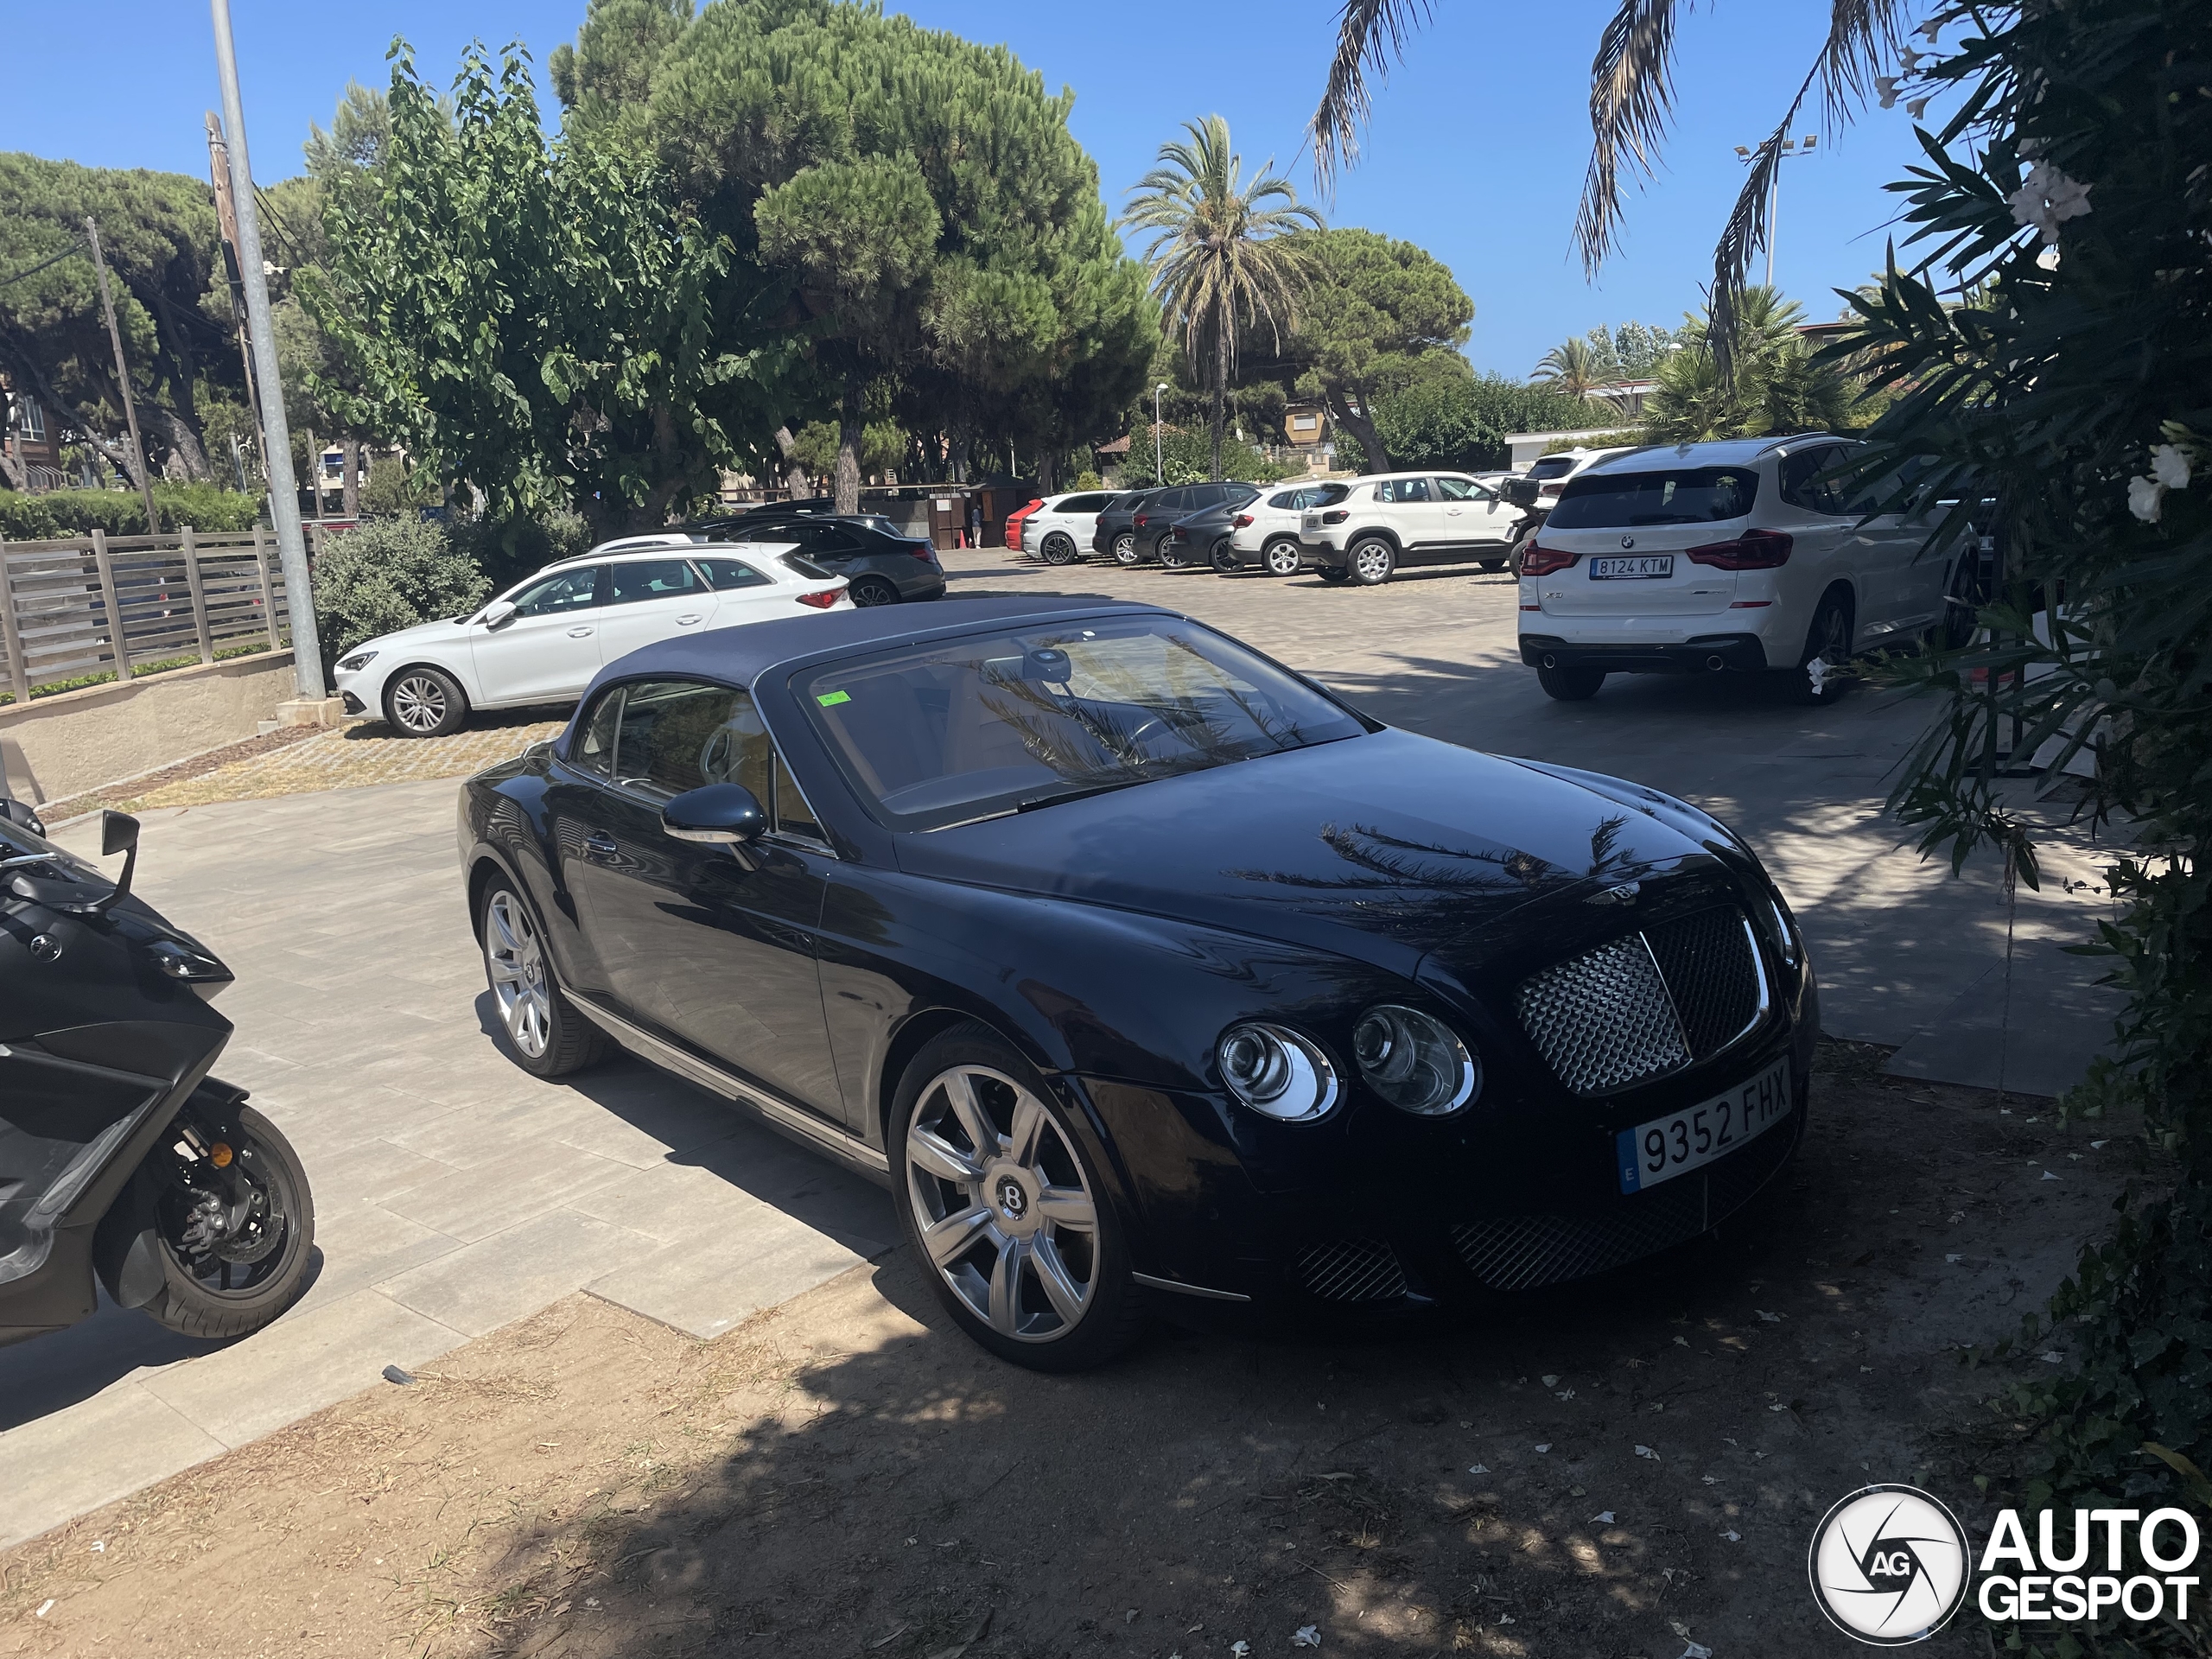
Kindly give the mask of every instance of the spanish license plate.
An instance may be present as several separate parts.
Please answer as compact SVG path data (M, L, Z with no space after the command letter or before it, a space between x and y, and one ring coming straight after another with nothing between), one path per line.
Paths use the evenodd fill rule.
M1670 554L1654 556L1611 556L1593 557L1590 563L1590 575L1592 580L1614 579L1667 579L1673 575L1674 556Z
M1621 1192L1632 1193L1688 1173L1719 1159L1786 1118L1790 1109L1789 1063L1786 1056L1758 1076L1702 1104L1617 1133L1617 1157Z

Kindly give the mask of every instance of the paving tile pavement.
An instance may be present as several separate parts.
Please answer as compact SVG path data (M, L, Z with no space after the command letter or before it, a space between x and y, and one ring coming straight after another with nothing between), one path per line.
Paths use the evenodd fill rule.
M238 1027L219 1071L247 1087L302 1150L318 1201L321 1274L300 1308L267 1332L226 1348L188 1342L111 1306L73 1331L0 1353L0 1546L292 1419L580 1287L702 1337L885 1249L895 1226L885 1197L677 1080L626 1060L557 1084L530 1079L498 1049L453 861L453 779L558 728L535 715L418 744L357 726L178 786L146 807L140 889L241 970L222 1006ZM989 551L949 555L953 594L1072 592L1161 601L1241 636L1394 723L1452 741L1637 778L1689 799L1736 824L1765 858L1806 925L1823 982L1823 1022L1833 1033L1900 1046L1900 1070L1987 1085L2002 1054L2012 1088L2063 1087L2104 1036L2111 1003L2056 947L2088 934L2102 900L2090 893L2018 894L2010 1004L2004 991L2007 906L1993 870L1972 865L1962 880L1914 855L1879 810L1891 771L1931 712L1897 695L1861 688L1829 708L1805 710L1726 677L1618 679L1587 704L1552 703L1517 660L1510 578L1420 572L1375 590L1325 588L1315 580L1024 566ZM2096 876L2097 849L2047 813L2047 868L2076 880ZM86 823L62 837L85 851L97 832Z

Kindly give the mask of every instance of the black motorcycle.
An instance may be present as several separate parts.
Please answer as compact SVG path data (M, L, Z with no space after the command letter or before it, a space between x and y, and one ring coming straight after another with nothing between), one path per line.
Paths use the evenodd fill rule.
M1519 510L1522 516L1511 526L1509 545L1510 569L1516 577L1521 574L1520 556L1526 544L1532 539L1548 518L1548 512L1539 506L1540 481L1524 475L1508 476L1499 485L1499 494L1507 504Z
M208 950L129 893L137 854L138 822L112 810L103 816L103 856L125 855L118 880L47 842L35 813L0 791L0 1345L59 1330L89 1316L96 1308L95 1274L112 1299L192 1338L236 1338L270 1323L302 1294L310 1273L314 1222L308 1182L293 1149L237 1089L207 1075L233 1028L208 1003L234 976Z

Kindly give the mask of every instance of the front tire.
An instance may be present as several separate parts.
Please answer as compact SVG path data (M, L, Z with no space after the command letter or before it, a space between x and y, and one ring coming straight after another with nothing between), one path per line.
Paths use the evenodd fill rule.
M894 1198L909 1243L943 1307L964 1332L1001 1359L1039 1371L1073 1372L1102 1365L1125 1350L1141 1331L1147 1310L1130 1273L1126 1230L1070 1116L1027 1063L987 1027L969 1021L934 1037L907 1066L894 1098L889 1136Z
M469 713L467 697L456 680L444 671L428 665L402 670L386 687L384 701L386 721L397 734L409 739L442 737L460 730Z
M1241 567L1233 551L1229 538L1224 537L1216 541L1210 552L1210 563L1217 574L1226 576L1236 574Z
M489 984L510 1054L531 1075L548 1079L578 1071L603 1058L609 1044L603 1033L575 1007L559 984L533 910L503 874L487 884L481 899L476 923Z
M1269 574L1277 577L1287 577L1296 574L1301 563L1301 552L1298 543L1286 539L1280 539L1268 544L1263 553L1263 563Z
M222 1122L203 1121L191 1107L179 1118L177 1131L222 1160L212 1169L196 1160L186 1167L200 1173L191 1184L164 1192L156 1208L163 1286L143 1310L173 1332L195 1338L228 1338L245 1335L273 1322L302 1294L312 1263L314 1216L311 1193L301 1162L285 1138L257 1111L242 1104L227 1109Z
M1134 567L1140 563L1141 555L1133 532L1122 532L1115 537L1112 545L1112 554L1117 563L1124 567Z
M1347 562L1351 581L1361 586L1379 586L1389 581L1395 569L1395 552L1389 543L1379 537L1356 542L1350 550Z
M1540 666L1537 671L1540 685L1548 696L1555 700L1565 702L1586 701L1594 696L1607 677L1605 671L1585 667L1567 667L1551 668Z
M1173 542L1172 538L1163 537L1154 544L1154 552L1158 562L1164 569L1180 571L1189 568L1191 561L1186 554Z

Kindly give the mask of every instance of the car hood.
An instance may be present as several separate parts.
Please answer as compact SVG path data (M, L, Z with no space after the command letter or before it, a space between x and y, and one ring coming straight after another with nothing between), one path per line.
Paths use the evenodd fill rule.
M1658 881L1698 871L1724 882L1710 842L1624 801L1519 762L1388 729L982 822L899 837L900 867L913 874L1122 908L1332 951L1413 978L1426 957L1465 983L1503 942L1541 929L1563 945L1620 916L1578 901L1626 883Z
M418 649L455 643L465 643L468 638L467 616L429 621L373 639L344 653L347 658L363 650L382 652Z

